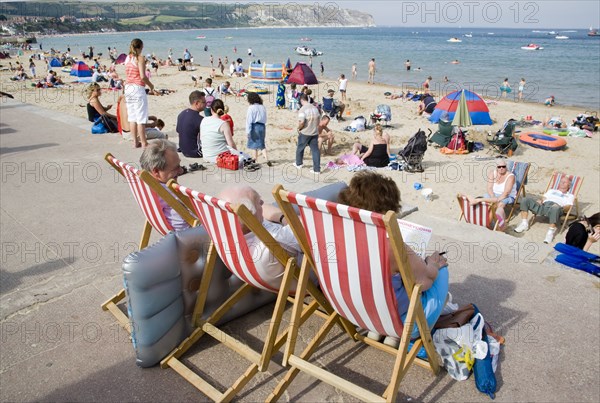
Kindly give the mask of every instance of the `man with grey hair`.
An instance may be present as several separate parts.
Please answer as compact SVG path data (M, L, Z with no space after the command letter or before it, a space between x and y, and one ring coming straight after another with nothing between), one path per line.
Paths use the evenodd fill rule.
M148 142L148 146L144 149L140 159L141 168L149 172L168 191L166 184L169 180L176 178L184 172L183 168L180 165L180 158L177 152L177 148L175 144L165 139L157 139ZM188 223L171 207L161 198L159 198L161 208L166 218L176 232L190 227Z
M273 205L266 205L256 190L246 185L229 187L221 192L218 197L225 201L246 206L249 210L281 246L292 256L298 259L301 252L300 247L291 229L287 224L280 209ZM253 259L256 267L264 281L274 288L279 288L284 274L284 268L260 239L244 225L242 229L248 245L249 254ZM292 287L296 287L294 282Z

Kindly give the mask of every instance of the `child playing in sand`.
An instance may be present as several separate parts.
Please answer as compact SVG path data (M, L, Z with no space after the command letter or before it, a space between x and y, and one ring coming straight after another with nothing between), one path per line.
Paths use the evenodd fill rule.
M555 102L555 98L552 94L550 97L545 100L544 105L547 106L554 106Z

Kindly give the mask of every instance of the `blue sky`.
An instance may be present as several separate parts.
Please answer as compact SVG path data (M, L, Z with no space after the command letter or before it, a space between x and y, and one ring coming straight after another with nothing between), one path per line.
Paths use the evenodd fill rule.
M377 0L372 1L358 0L340 0L333 2L343 8L349 8L367 12L374 16L377 25L434 26L490 27L495 26L509 28L549 28L553 29L568 28L588 29L592 25L596 30L600 24L600 0L558 0L524 1L503 0L491 1L401 1L391 0L387 1Z

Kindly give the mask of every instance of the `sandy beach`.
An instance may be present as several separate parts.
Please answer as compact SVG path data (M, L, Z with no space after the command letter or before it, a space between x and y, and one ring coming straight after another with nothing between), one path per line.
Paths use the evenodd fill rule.
M585 108L557 106L550 108L540 104L497 99L489 104L490 114L494 122L493 126L471 126L468 139L484 143L486 148L482 151L464 155L444 155L431 145L423 158L424 173L409 173L382 169L379 171L394 178L401 190L403 201L418 206L420 210L435 216L459 218L460 212L455 196L459 192L477 195L485 193L485 175L495 162L485 139L488 132L496 132L508 118L520 119L528 115L539 121L558 115L569 123L580 113L585 112ZM321 155L322 174L316 180L327 183L340 180L349 181L353 174L345 169L333 170L325 169L325 165L339 155L350 151L354 142L359 142L368 146L373 131L354 133L343 130L355 116L367 116L380 104L390 104L393 116L390 126L383 129L391 136L392 153L396 153L419 128L434 130L438 127L416 113L418 102L386 99L383 93L387 91L395 93L402 90L386 85L368 85L364 79L365 66L361 66L364 80L349 80L347 94L348 99L344 121L332 121L329 126L335 133L333 155ZM521 144L512 159L532 163L526 190L527 194L539 195L544 192L551 173L555 170L578 174L585 178L579 194L580 213L590 215L600 211L599 184L600 135L597 131L592 138L566 137L568 144L566 150L553 152L534 148ZM69 86L57 89L37 89L32 86L33 80L10 81L11 73L3 69L0 73L1 91L11 93L17 100L78 117L86 117L84 89L86 84L69 83L75 79L64 72L58 73ZM194 88L191 76L209 77L210 68L196 65L196 70L180 72L174 67L161 67L157 74L152 74L151 80L157 89L165 88L176 90L174 94L149 97L149 112L166 121L165 131L174 142L178 141L175 125L178 113L188 106L188 95ZM296 141L296 112L275 109L275 85L269 94L262 96L268 112L267 141L269 156L276 169L289 169L294 160ZM225 100L235 124L234 138L240 150L246 151L245 118L248 105L244 97L227 96ZM525 234L516 234L513 230L520 220L513 218L506 232L510 236L515 236L541 243L547 227L546 221L535 225ZM311 86L315 99L320 100L329 88L337 89L337 78L319 78L321 84ZM248 78L216 77L214 87L228 79L234 89L242 89L252 81ZM412 189L415 182L433 189L433 201L425 202L419 191ZM115 104L120 92L105 90L101 98L104 105ZM305 153L305 167L301 175L310 177L311 158L307 149ZM38 77L47 72L42 61L36 61ZM116 71L124 78L124 68L121 64ZM555 237L555 242L564 241L564 233ZM131 147L131 143L122 140L122 147ZM27 53L19 59L27 65ZM182 157L182 163L188 164L194 161ZM598 253L598 244L590 251ZM43 137L43 127L38 134ZM119 150L105 150L115 153ZM339 99L339 91L334 96ZM105 57L101 62L108 63Z

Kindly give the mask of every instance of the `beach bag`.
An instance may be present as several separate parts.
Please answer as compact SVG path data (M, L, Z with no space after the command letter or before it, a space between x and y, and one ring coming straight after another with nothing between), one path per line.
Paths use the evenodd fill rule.
M239 155L233 154L229 151L226 151L219 154L216 159L217 167L230 170L239 170Z
M460 307L455 311L451 313L440 316L434 326L434 329L453 328L458 328L464 325L470 321L475 314L475 308L473 304L470 304Z
M214 95L213 95L215 90L214 89L209 93L205 88L205 96L206 104L206 108L211 108L212 104L215 99Z
M91 129L91 133L94 134L103 134L108 133L108 129L104 124L102 120L102 115L95 120L93 125Z
M101 115L99 119L101 119L101 121L106 128L109 133L115 133L119 132L118 128L118 124L116 120L106 115Z
M469 322L462 326L457 328L450 328L438 329L433 336L433 340L436 350L442 359L444 367L452 378L459 381L465 380L469 377L476 358L484 359L488 352L488 346L486 342L482 341L482 336L484 324L483 316L478 312Z
M463 151L467 149L466 142L464 135L461 130L456 130L447 146L447 148L448 148L455 151Z

